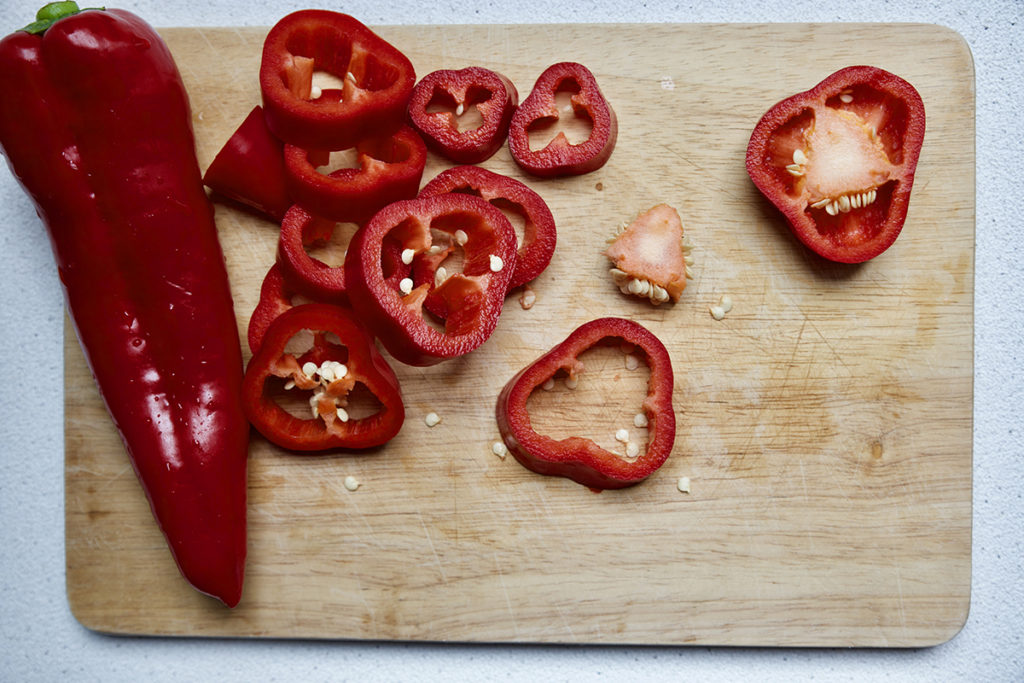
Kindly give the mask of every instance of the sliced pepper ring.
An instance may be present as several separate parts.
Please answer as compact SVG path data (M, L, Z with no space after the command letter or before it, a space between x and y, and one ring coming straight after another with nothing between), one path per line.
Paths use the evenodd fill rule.
M298 293L287 285L282 275L279 264L275 263L268 271L261 286L259 301L250 318L247 330L247 340L251 353L255 354L261 345L264 336L271 323L285 311L294 307L293 299Z
M272 443L291 451L308 452L335 449L362 449L384 444L396 435L404 422L404 408L398 379L374 344L372 337L350 310L335 305L312 303L294 307L281 314L269 326L259 349L247 366L242 388L246 415L255 428ZM286 382L285 390L313 390L310 400L311 418L296 417L279 404L270 385L272 378ZM349 416L346 410L348 396L357 384L362 384L373 394L380 406L374 414L358 418ZM313 332L312 348L298 356L288 350L290 341L302 331ZM341 346L327 337L333 333L341 342Z
M501 211L479 197L462 194L443 194L392 203L381 210L352 237L345 261L349 299L354 309L395 358L408 365L427 366L469 353L487 340L497 325L516 258L516 236L512 225ZM388 278L385 260L388 242L399 246L403 261L415 269L417 259L429 258L436 232L450 243L458 231L465 233L463 273L454 273L441 284L425 283L414 287L411 278L404 278L395 285L395 277ZM423 319L423 301L431 291L435 292L445 321L444 330L435 329Z
M566 477L593 489L614 489L634 485L647 478L667 460L674 446L676 423L672 400L674 378L670 357L665 347L655 335L639 324L623 318L602 318L585 323L575 330L562 342L511 378L499 394L495 411L498 428L506 447L524 467L541 474ZM647 450L635 460L629 461L599 446L590 438L574 437L558 440L539 434L532 428L526 400L561 369L574 374L580 370L579 356L587 350L600 344L620 344L624 342L635 346L636 352L642 351L650 372L647 395L642 406L648 421L649 435Z

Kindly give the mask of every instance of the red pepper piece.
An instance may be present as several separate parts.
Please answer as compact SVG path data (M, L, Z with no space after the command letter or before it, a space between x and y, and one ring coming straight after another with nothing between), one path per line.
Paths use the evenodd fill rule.
M620 318L601 318L584 324L571 333L568 338L515 375L500 392L496 406L496 419L503 441L517 460L527 468L541 474L567 477L583 485L597 489L623 488L639 483L659 468L671 454L675 437L675 417L672 400L674 378L669 354L658 338L639 324ZM642 405L648 421L649 437L647 451L631 462L604 449L588 438L572 437L557 441L533 430L526 402L532 393L562 369L574 375L583 369L578 357L587 350L600 344L635 345L637 354L642 352L650 370L647 396Z
M404 123L407 102L415 84L415 72L412 64L404 54L353 17L327 10L301 10L285 16L270 31L265 39L260 71L260 83L267 125L276 136L288 143L309 149L338 150L354 147L361 139L392 134ZM325 72L341 82L341 87L314 92L313 76L316 71Z
M460 166L443 171L420 190L420 196L430 196L443 193L456 192L476 195L503 209L522 216L524 220L523 237L518 249L515 269L508 289L518 287L536 278L550 263L557 241L555 221L549 207L540 195L518 180L475 166Z
M463 194L445 194L392 203L384 208L352 237L345 260L349 298L355 310L394 358L409 365L426 366L466 354L485 342L496 327L515 262L516 240L514 229L501 211L481 198ZM411 278L403 282L388 281L382 263L386 242L396 243L415 269L417 259L424 257L435 243L450 243L459 230L465 233L463 272L453 274L441 284L426 283L412 288ZM437 330L427 324L422 315L423 300L433 288L436 292L445 320L444 331Z
M195 152L188 97L171 54L157 32L136 15L120 10L85 10L59 19L40 35L19 31L0 41L0 89L18 96L0 98L0 147L48 230L70 315L93 375L179 568L193 587L234 607L241 597L246 550L246 472L249 429L241 401L242 361L228 278L210 203L204 191ZM78 12L73 2L60 6Z
M910 83L884 70L868 66L854 66L837 71L810 90L784 99L766 112L752 132L746 155L746 168L757 189L783 213L793 233L809 248L829 260L850 263L865 262L886 250L896 239L904 226L917 163L925 132L925 113L921 97Z
M265 123L262 107L256 106L213 159L204 176L204 184L218 194L251 207L265 214L276 222L280 222L288 208L293 204L285 183L283 143L271 134Z
M509 124L518 102L518 93L511 81L501 74L482 67L469 67L459 70L439 70L426 75L414 88L408 106L408 118L411 125L420 133L431 150L453 161L463 164L476 164L488 159L503 145L508 133ZM483 121L476 127L460 131L458 120L470 106L475 108ZM441 106L444 110L433 110Z
M247 367L243 386L246 413L255 428L271 442L285 449L302 452L336 449L362 449L384 444L398 433L404 420L404 406L397 378L374 344L371 336L350 310L329 304L309 303L286 310L270 324L259 349ZM350 414L352 393L358 386L367 389L379 405L375 411L363 416ZM291 413L277 401L300 392L311 392L307 400L304 396L301 405L311 416L305 419ZM314 333L311 348L298 356L286 350L286 345L303 330ZM341 344L329 340L328 334L336 335Z
M329 164L329 152L318 150L307 150L291 145L285 145L285 163L287 184L290 195L299 204L315 215L337 221L364 223L378 210L390 202L414 197L418 191L427 157L426 145L412 128L404 126L393 135L362 140L355 146L359 167L338 169L327 174L320 173L316 168Z
M547 177L585 174L603 166L611 156L617 137L617 119L615 113L603 95L593 74L583 65L571 62L561 62L548 67L537 80L530 94L517 109L511 121L508 139L510 152L519 166L533 175ZM530 150L529 131L551 124L562 116L556 103L556 93L571 92L571 104L576 115L590 119L592 127L589 139L579 144L571 144L562 131L541 150Z
M247 340L251 353L255 354L261 345L266 332L272 322L280 315L287 310L294 307L293 301L298 297L298 293L288 286L282 275L279 264L275 263L268 271L261 286L259 301L250 318L247 333Z

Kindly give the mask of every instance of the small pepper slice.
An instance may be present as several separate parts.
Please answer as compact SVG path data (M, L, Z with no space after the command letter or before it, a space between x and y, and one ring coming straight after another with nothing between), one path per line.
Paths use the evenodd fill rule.
M920 96L911 84L888 71L869 66L854 66L837 71L810 90L782 100L767 111L754 128L747 148L746 169L756 188L783 213L794 235L816 253L833 261L849 263L865 262L886 250L896 240L904 225L917 163L925 132L925 110Z
M339 168L327 174L320 173L316 168L329 164L330 152L306 149L291 145L285 145L284 154L287 189L293 200L315 215L337 221L364 223L383 206L399 199L409 199L417 194L427 158L426 145L411 127L404 126L392 135L364 139L355 145L359 168Z
M283 155L283 144L267 128L262 108L257 106L250 113L212 161L203 178L204 184L218 194L251 207L265 214L276 222L280 222L287 210L293 203L286 188Z
M657 305L669 301L677 302L685 288L689 274L687 270L689 245L684 241L683 228L678 212L668 204L659 204L640 215L624 228L604 253L613 263L610 274L622 293L648 299L652 304Z
M416 366L431 365L469 353L487 340L497 325L510 278L515 266L516 240L514 228L501 211L481 198L463 194L444 194L395 202L382 209L352 237L344 264L349 299L355 311L392 355L401 362ZM459 231L465 233L463 272L452 274L441 284L427 283L414 287L411 278L404 278L396 284L394 276L388 279L384 260L389 241L399 247L403 263L416 267L416 259L425 258L436 241L450 244ZM422 311L424 299L434 290L445 319L444 331L435 329L424 320Z
M627 319L610 317L589 321L575 330L562 342L511 378L499 394L496 406L496 420L503 441L515 458L525 467L540 474L566 477L594 489L622 488L639 483L659 468L671 454L675 438L675 417L672 401L674 377L669 353L659 339L644 327ZM602 448L589 438L575 437L559 440L538 434L532 427L526 403L530 395L561 369L574 374L583 369L578 357L588 349L603 344L619 345L624 342L635 346L635 353L642 354L650 370L647 395L642 406L648 421L649 435L647 451L631 462Z
M247 340L251 353L255 354L261 345L266 332L272 322L285 311L295 306L294 300L299 294L288 286L282 275L279 264L275 263L268 271L261 286L259 301L250 318L247 331Z
M465 164L479 163L489 158L503 145L508 133L509 124L518 102L518 92L512 82L500 73L481 67L474 66L458 70L437 70L425 76L414 88L408 104L408 118L411 125L418 131L432 151L458 163ZM475 108L483 121L476 127L460 131L458 120L470 106Z
M253 426L271 442L289 451L307 452L335 449L362 449L384 444L396 435L404 422L404 406L397 378L374 344L373 339L350 310L329 304L309 303L289 309L276 318L268 328L261 345L247 366L243 386L245 412ZM375 413L359 417L348 414L350 396L359 384L368 389L379 405ZM293 415L277 401L284 396L302 391L313 392L308 401L311 417L306 419ZM298 356L286 349L286 345L303 331L313 332L312 348ZM329 340L328 334L334 334L342 344Z
M511 120L508 139L510 152L519 166L535 176L548 177L584 174L598 169L608 161L616 144L618 125L615 113L603 95L594 76L586 66L573 62L561 62L548 67L539 77L530 94L517 109ZM569 91L572 108L577 116L588 118L592 125L590 137L580 144L572 144L561 130L544 148L535 151L530 149L529 138L530 131L551 124L561 117L556 101L556 94Z
M311 9L294 12L281 19L270 31L265 39L260 70L260 85L267 124L275 135L287 143L310 149L339 150L353 147L363 138L387 135L398 129L404 121L407 102L415 84L415 72L412 64L404 54L353 17L332 11ZM323 71L341 82L341 88L314 90L313 77L315 71Z
M557 236L554 218L548 206L541 196L520 181L477 166L464 165L447 169L435 177L420 190L419 197L454 192L476 195L503 209L522 216L524 220L523 237L517 252L516 266L509 284L510 290L536 278L549 264L555 249Z

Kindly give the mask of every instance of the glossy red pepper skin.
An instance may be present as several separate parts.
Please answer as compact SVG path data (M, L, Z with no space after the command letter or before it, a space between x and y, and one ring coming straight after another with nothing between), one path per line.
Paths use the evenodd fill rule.
M306 149L286 144L284 153L287 188L291 197L312 214L342 222L365 223L378 210L391 202L416 196L427 159L427 148L414 129L404 126L391 135L364 139L355 145L359 166L355 168L341 168L326 174L319 172L318 167L328 165L330 152Z
M256 106L218 153L205 172L204 184L216 193L251 207L276 222L280 222L288 208L294 203L287 189L284 165L284 144L271 134L265 123L262 107Z
M562 62L551 65L538 78L530 94L517 109L511 120L508 138L510 152L517 164L527 172L540 177L550 177L585 174L601 168L611 156L617 139L618 125L615 112L602 93L596 79L587 67L575 62ZM592 123L590 138L577 145L571 144L562 131L542 149L530 150L529 133L531 129L548 121L556 120L561 116L556 103L556 93L570 90L573 109L588 118Z
M515 269L509 284L509 290L532 281L549 265L557 243L557 234L555 220L547 204L542 197L523 183L513 178L498 174L478 166L465 165L448 169L439 174L420 190L419 197L455 192L479 196L497 206L522 216L524 221L522 241L518 248Z
M496 327L515 262L516 240L514 228L501 211L481 198L463 194L445 194L396 202L379 211L367 225L357 231L350 242L345 261L346 281L350 303L356 312L394 358L409 365L426 366L461 356L477 348L488 339ZM425 258L434 242L433 230L449 241L459 229L469 236L464 249L463 273L454 273L440 286L425 282L403 296L394 277L389 280L382 266L382 257L389 242L400 252L410 249L415 253L411 265L415 269L417 259ZM435 292L445 320L444 331L436 330L425 322L422 313L423 301L430 292ZM492 271L492 256L501 260L501 268Z
M565 340L515 375L502 389L496 404L496 419L503 441L517 460L527 468L541 474L566 477L593 489L613 489L627 487L643 481L659 468L671 454L675 438L675 417L672 400L674 378L669 353L655 335L637 323L621 318L600 318L584 324L572 332ZM578 357L587 350L600 344L620 344L624 342L635 345L637 352L642 351L650 370L648 394L643 403L643 410L649 422L649 438L647 451L632 462L604 449L588 438L574 437L556 441L533 430L527 407L528 397L559 370L576 372L580 370Z
M270 441L283 448L301 453L338 449L364 449L384 444L398 433L404 420L404 408L398 379L374 344L371 336L349 309L328 304L310 303L293 307L277 317L268 328L259 349L247 366L243 388L246 412L254 427ZM290 391L313 390L324 393L323 405L329 405L331 410L321 410L317 416L304 419L294 415L277 402L273 388L268 381L273 378L297 383ZM379 403L379 409L371 415L341 419L335 409L335 397L344 407L350 392L357 382L371 392ZM303 365L310 362L320 367L325 361L339 361L347 367L347 375L329 382L317 382L302 371ZM285 350L292 338L304 329L313 332L314 340L309 350L297 356ZM327 333L335 334L341 345L328 340Z
M884 70L868 66L852 66L834 73L810 90L786 98L769 109L754 127L746 154L746 169L755 186L785 217L794 235L816 253L835 262L858 263L872 259L890 247L899 235L906 219L916 168L925 133L925 112L921 97L910 83ZM832 168L828 176L842 176L848 185L847 200L854 196L857 206L828 206L828 196L820 196L812 164L828 152L811 150L815 128L822 129L826 119L847 121L845 131L862 140L857 161L844 161L843 174ZM794 154L798 149L810 159L804 164L795 163ZM843 150L843 157L852 157L849 148ZM864 196L869 196L871 202L860 205Z
M86 10L55 22L42 36L18 32L0 41L0 88L11 96L0 99L0 144L11 168L35 204L50 237L69 312L91 370L181 572L194 587L234 607L241 595L246 551L246 472L249 429L241 405L241 353L226 269L195 155L188 98L172 56L158 34L140 18L120 10Z
M391 134L403 124L407 103L415 83L415 72L412 64L404 54L353 17L332 11L310 9L294 12L281 19L270 31L265 39L260 70L260 83L266 120L271 131L284 142L308 149L341 150L355 146L361 139ZM341 89L325 89L319 97L311 98L313 71L325 71L343 83Z
M436 153L459 164L476 164L488 159L501 148L507 137L510 121L518 103L518 92L510 80L497 72L481 67L469 67L459 70L440 70L429 73L415 87L408 103L408 120L423 138L429 148ZM457 116L450 111L429 111L436 101L457 112L474 106L483 120L478 127L460 131Z

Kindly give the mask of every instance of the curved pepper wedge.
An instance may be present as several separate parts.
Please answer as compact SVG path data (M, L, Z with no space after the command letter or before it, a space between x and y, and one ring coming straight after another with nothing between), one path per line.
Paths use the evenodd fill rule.
M746 169L756 188L783 213L794 235L816 253L835 262L864 263L889 248L901 232L907 213L916 167L925 133L925 110L919 94L910 83L884 70L868 66L854 66L837 71L810 90L782 100L767 111L754 128L747 148Z
M674 377L669 353L655 335L637 323L621 318L600 318L581 325L562 342L511 378L499 394L495 411L498 428L506 447L524 467L541 474L566 477L593 489L615 489L634 485L647 478L662 465L671 453L675 438L675 416L672 401ZM636 353L641 353L650 370L647 396L642 405L648 422L649 436L647 451L632 461L602 448L589 438L575 437L558 440L539 434L532 428L527 406L529 396L562 369L572 376L583 370L578 356L600 344L635 345Z
M464 165L445 170L420 189L419 196L428 196L454 192L476 195L500 208L522 216L524 221L522 243L518 246L515 269L509 284L510 290L533 280L549 265L556 246L557 234L554 218L548 206L541 196L520 181L477 166Z
M335 449L362 449L382 445L395 436L404 422L404 406L397 378L374 344L371 336L350 310L329 304L309 303L286 310L271 323L258 350L247 366L243 386L246 413L255 428L272 443L291 451L308 452ZM350 414L350 400L357 387L372 394L378 409L365 415ZM288 396L303 392L310 395L297 400L310 417L298 417L281 404ZM304 332L312 332L313 340L309 349L297 355L290 350L293 338ZM333 342L328 334L333 334L341 343Z
M247 332L247 340L251 353L255 354L261 345L266 332L272 322L285 311L295 306L294 299L298 293L287 285L281 273L280 267L276 262L268 271L261 286L259 302L250 317Z
M0 145L13 172L35 204L49 234L68 310L91 370L173 556L183 575L195 588L234 607L241 599L246 551L246 476L249 429L241 404L242 357L227 272L195 154L189 100L172 55L158 33L137 16L123 10L78 10L73 1L58 4L75 12L52 23L42 35L19 31L0 41Z
M511 81L500 73L481 67L468 67L460 70L440 70L429 73L414 88L408 104L408 120L434 152L460 164L476 164L490 158L505 142L512 116L518 103L518 93ZM476 109L482 121L476 127L460 130L459 119L471 107Z
M391 134L403 124L408 101L415 83L415 72L412 64L404 54L353 17L332 11L311 9L297 11L282 18L270 31L265 39L260 70L260 85L267 124L272 132L284 142L308 149L339 150L354 147L361 139ZM316 90L313 82L314 72L325 72L339 82L341 87Z
M284 153L287 189L294 201L315 215L337 221L364 223L378 210L391 202L416 196L427 159L427 150L423 141L411 127L404 126L392 135L361 140L355 146L358 162L358 168L341 168L326 174L319 172L317 168L329 164L330 153L322 150L306 150L293 145L285 145Z
M609 160L616 142L618 127L616 114L602 93L595 78L588 68L575 62L562 62L551 65L538 78L530 94L517 109L511 120L508 138L510 151L517 164L526 171L539 177L549 177L584 174L599 169ZM562 116L556 101L556 95L562 92L570 93L571 105L576 116L588 119L592 126L589 139L573 145L561 130L544 148L532 150L529 139L531 131L551 124Z
M357 231L350 242L345 262L346 282L351 305L392 356L404 363L416 366L431 365L469 353L487 340L497 325L510 278L515 266L516 238L512 225L501 211L482 199L466 194L444 194L392 203L377 213L367 225ZM414 287L411 277L397 281L384 270L389 242L400 250L402 262L415 269L417 260L428 257L432 248L439 249L452 243L459 232L463 233L463 272L455 273L438 283L429 282ZM433 291L445 320L444 330L434 329L423 317L423 301Z

